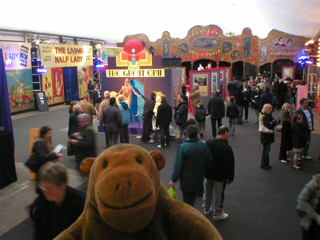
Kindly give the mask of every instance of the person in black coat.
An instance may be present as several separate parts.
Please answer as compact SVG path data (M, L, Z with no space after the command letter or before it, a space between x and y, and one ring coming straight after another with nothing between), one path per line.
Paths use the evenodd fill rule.
M209 115L211 115L211 118L212 134L214 138L216 135L216 124L217 122L219 128L222 124L222 119L225 115L225 107L223 99L220 96L218 90L214 95L209 101L207 106L208 114Z
M80 166L80 164L82 160L88 157L95 157L97 156L96 151L96 144L95 133L92 125L91 124L91 116L88 114L80 114L77 118L79 126L78 132L77 132L72 135L72 139L68 141L75 146L75 153L76 161L78 165L78 169Z
M35 224L34 239L37 240L52 240L63 231L76 221L83 211L85 202L85 194L67 185L67 168L60 163L47 162L40 170L39 175L39 186L43 194L40 194L30 206L30 217Z
M292 137L293 152L295 153L294 158L294 163L293 168L297 170L301 170L301 168L299 165L299 160L298 162L301 152L302 154L303 149L307 142L307 140L304 129L303 128L303 121L304 117L302 115L298 114L294 114L292 118L292 129L293 139Z
M76 104L73 108L73 113L70 114L69 119L68 135L69 139L73 133L77 132L77 131L79 127L77 119L78 115L82 113L82 109L80 105Z
M68 137L70 139L73 134L77 132L79 127L77 117L82 113L82 109L80 105L79 104L75 104L73 108L73 112L69 117ZM72 144L68 144L68 156L74 155L74 147Z
M167 103L166 99L166 95L161 95L161 104L158 108L158 110L156 122L156 126L159 126L160 128L161 141L161 145L158 145L158 148L161 148L170 147L170 139L169 128L172 117L172 107Z
M244 99L243 103L245 104L243 104L245 112L245 122L248 122L249 106L251 94L251 89L249 85L248 86L248 82L244 82L243 85L242 89L243 97L243 101ZM241 115L241 119L242 117L242 112L240 113Z
M185 129L188 116L188 97L183 94L181 94L179 98L179 103L174 114L174 118L176 122L176 123L179 127L180 133L180 141L182 137ZM180 142L181 144L181 141Z
M61 162L62 160L63 154L59 153L55 153L53 150L52 139L52 127L46 125L40 128L40 139L34 143L32 150L32 152L40 164L39 165L37 171L34 172L38 172L42 165L43 165L47 162L52 161L57 161ZM38 186L36 186L36 193L40 194L40 190ZM38 174L37 174L36 180L38 183Z
M251 106L254 110L256 115L256 119L254 123L258 125L260 112L259 109L259 103L261 92L261 91L255 82L254 81L251 85L252 89L250 97L251 105Z
M308 154L309 147L311 140L311 133L314 129L314 122L312 110L308 107L309 104L308 99L304 98L303 97L300 101L300 104L301 106L295 113L303 116L303 120L302 125L305 132L306 138L307 138L307 142L303 149L302 154L301 152L301 157L307 160L311 160L311 158Z
M290 151L292 148L292 134L291 119L291 115L290 108L286 108L288 109L284 109L282 115L280 124L282 125L281 134L280 150L279 155L279 160L283 163L287 163L287 151Z
M228 83L227 88L229 92L229 96L235 96L236 92L239 87L237 83L233 80L236 80L233 78L232 77L231 82Z
M269 88L270 87L266 86L265 91L266 92L264 92L260 95L259 104L259 112L261 112L263 107L265 104L269 104L272 105L273 95L269 92Z
M228 127L224 126L218 127L218 137L207 141L207 145L212 155L213 159L213 164L206 169L205 176L205 192L203 196L204 215L208 216L213 209L213 220L223 220L228 218L228 214L224 212L222 208L223 204L224 196L224 192L226 184L230 184L234 181L235 163L233 151L231 147L228 143L228 139L230 135L230 131ZM211 207L213 195L213 189L215 192L215 198L214 209Z
M281 108L285 102L285 98L287 90L287 86L282 79L280 79L277 92L278 102L278 107Z
M153 142L153 140L151 141L150 134L150 133L152 129L152 119L154 115L154 112L153 112L156 101L155 102L156 97L156 93L154 92L152 92L150 98L151 99L148 99L144 105L143 116L143 130L141 140L141 142L145 143L150 142Z
M227 107L226 112L226 117L230 118L229 119L229 121L230 135L233 136L235 135L235 130L236 122L239 117L239 111L237 106L234 102L236 97L232 96L230 97L230 101Z
M272 168L269 164L270 159L269 158L269 154L271 147L271 143L275 142L274 135L274 128L277 124L276 120L272 117L272 113L273 109L271 104L265 104L263 107L262 111L262 115L260 119L260 124L263 124L267 129L273 131L271 132L260 132L260 138L261 142L263 145L263 149L261 163L260 167L265 170L269 170Z
M241 87L238 89L237 90L235 94L235 99L236 97L235 101L237 106L238 106L239 116L237 122L237 124L241 124L243 123L242 119L243 111L245 103L244 94L243 96L242 88L242 84Z
M100 104L102 99L101 96L101 92L99 84L95 84L95 87L93 92L92 93L92 104L96 107L94 108L99 109L99 104Z

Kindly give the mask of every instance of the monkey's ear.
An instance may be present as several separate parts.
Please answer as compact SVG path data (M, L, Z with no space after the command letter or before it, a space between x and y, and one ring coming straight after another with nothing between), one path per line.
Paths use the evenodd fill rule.
M88 158L86 158L83 160L82 161L79 168L81 173L85 176L88 177L89 177L91 168L96 158L90 157Z
M153 157L154 161L156 164L159 171L164 168L166 160L165 161L165 157L164 154L159 151L152 151L148 153Z

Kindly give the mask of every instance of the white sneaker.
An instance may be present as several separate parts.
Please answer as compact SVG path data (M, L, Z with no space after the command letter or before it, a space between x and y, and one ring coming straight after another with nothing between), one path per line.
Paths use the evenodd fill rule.
M164 148L160 145L156 146L159 148Z
M219 221L228 219L229 215L227 213L223 212L221 213L217 213L219 214L214 213L213 218L214 221Z
M152 138L151 140L146 143L154 143L154 140Z
M137 139L141 139L142 137L142 135L140 135L136 136Z
M305 158L307 160L311 160L313 158L311 156L307 155L306 156L302 156L302 158Z
M204 208L203 212L204 214L204 216L209 216L212 211L213 211L213 207L212 206L208 209Z

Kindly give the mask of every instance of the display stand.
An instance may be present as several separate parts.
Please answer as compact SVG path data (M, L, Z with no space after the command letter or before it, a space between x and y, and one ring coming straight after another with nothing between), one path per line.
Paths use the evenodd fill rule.
M308 76L307 80L308 92L308 98L310 105L310 106L313 110L316 106L317 90L317 66L316 64L312 64L308 66Z

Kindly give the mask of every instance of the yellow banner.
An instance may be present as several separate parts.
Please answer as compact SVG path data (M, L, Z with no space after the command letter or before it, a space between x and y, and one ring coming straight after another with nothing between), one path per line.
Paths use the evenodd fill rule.
M80 66L84 66L93 65L92 52L92 46L80 45L76 45L54 44L50 45L46 44L40 44L40 52L42 61L42 65L49 67L65 67Z
M165 77L165 69L140 69L138 70L106 70L106 77L114 78L133 77Z

